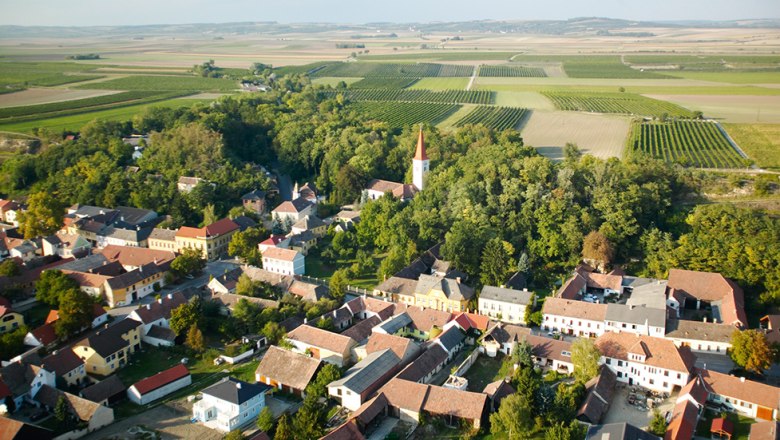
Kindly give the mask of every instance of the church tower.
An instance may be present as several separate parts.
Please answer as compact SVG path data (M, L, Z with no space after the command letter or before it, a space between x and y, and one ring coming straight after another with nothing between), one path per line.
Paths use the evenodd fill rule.
M416 151L413 161L413 183L416 188L421 191L424 187L424 181L429 169L429 160L426 153L424 137L422 127L420 127Z

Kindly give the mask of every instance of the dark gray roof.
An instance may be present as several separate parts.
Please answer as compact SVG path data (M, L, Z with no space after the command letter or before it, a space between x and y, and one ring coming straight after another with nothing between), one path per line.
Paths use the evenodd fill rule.
M175 332L173 330L157 325L152 325L146 335L150 337L161 340L169 341L171 342L175 340L176 336Z
M101 330L77 343L73 350L79 355L78 346L87 346L93 348L100 356L105 357L110 355L129 345L128 341L121 337L122 335L139 326L142 325L140 322L127 318L105 329Z
M82 390L80 394L83 398L99 403L125 391L126 387L122 382L117 375L112 375L105 379Z
M270 389L270 387L261 383L251 384L228 376L221 381L203 390L202 393L215 397L221 400L227 401L233 404L239 405Z
M735 329L732 325L707 322L671 319L667 321L666 332L666 338L685 339L729 343L732 335Z
M457 327L453 326L441 334L439 336L437 340L441 343L448 352L450 352L456 347L463 342L465 338L465 334Z
M133 207L119 206L115 209L120 212L118 221L130 226L136 226L156 218L158 216L156 212L152 210L137 208Z
M139 268L112 278L107 281L109 286L113 289L119 289L131 286L160 272L159 268L155 263L150 263L139 267Z
M316 216L310 216L308 215L303 218L297 221L293 226L294 228L307 230L312 229L318 227L325 226L324 222Z
M110 226L101 230L100 235L103 236L133 242L141 242L147 239L151 235L153 228L151 227L147 227L136 229L128 229L118 228L114 226Z
M308 242L315 241L318 239L311 230L306 230L301 233L291 236L290 244L291 246L302 244Z
M358 323L341 333L342 335L350 337L359 343L360 343L368 339L371 335L374 327L382 321L378 316L374 315Z
M643 305L650 307L666 310L666 293L667 281L655 281L635 286L629 298L626 302L627 305Z
M419 276L416 292L423 294L427 294L431 289L438 289L442 290L448 299L458 301L471 299L474 295L474 289L451 278L444 278L434 275L429 275L423 274Z
M609 321L642 325L646 324L657 327L665 327L666 315L667 310L641 306L633 306L621 304L609 303L607 307L605 319Z
M114 210L108 208L95 206L85 205L74 205L71 209L75 208L74 216L82 218L85 217L95 217L101 215L105 215L109 213L114 212Z
M176 230L164 229L158 228L154 228L150 234L149 239L155 239L169 241L175 241Z
M93 269L100 267L109 262L105 256L101 254L94 254L84 258L78 259L61 265L57 267L57 270L68 270L78 272L88 272Z
M382 322L382 323L378 326L388 334L394 334L412 323L412 319L406 312L396 315Z
M489 286L485 286L480 294L480 298L516 304L526 305L530 304L533 292L500 287Z
M372 353L367 356L348 370L343 378L339 380L329 383L327 387L344 387L358 394L373 386L389 372L400 364L400 360L390 348Z
M424 378L442 364L447 361L448 355L446 351L439 345L435 344L423 352L418 358L405 368L398 374L397 378L417 382Z
M630 424L624 422L602 425L595 425L590 427L587 432L586 440L660 440L660 438Z
M521 290L527 287L527 281L526 277L523 273L519 272L515 272L509 279L506 283L506 287L513 289Z
M245 194L242 196L242 200L264 200L266 195L267 194L263 191L255 189L255 190Z
M249 217L245 216L239 216L231 220L238 225L240 230L243 231L251 227L253 227L257 225L257 224L254 220Z

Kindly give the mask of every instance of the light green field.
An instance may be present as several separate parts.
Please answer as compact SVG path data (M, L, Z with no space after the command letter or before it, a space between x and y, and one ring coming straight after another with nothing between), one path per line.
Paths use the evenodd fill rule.
M727 71L717 72L674 71L672 72L665 72L666 75L687 79L708 81L739 84L776 84L780 83L780 71L734 72Z
M485 90L519 92L555 91L610 92L617 92L620 87L624 88L626 92L641 94L674 95L738 95L761 96L775 96L780 95L780 88L762 87L746 85L725 85L721 83L680 79L654 80L610 79L544 78L493 78L477 77L471 90Z
M349 85L358 81L363 78L359 78L349 77L351 78L343 77L323 77L321 78L315 78L311 80L312 84L328 86L332 86L335 87L338 83L343 82Z
M448 131L454 129L457 122L467 115L478 106L477 105L467 104L468 105L463 105L460 109L438 124L437 123L437 128Z
M723 124L723 126L732 138L745 152L749 157L755 160L756 165L763 168L780 169L780 124Z
M360 61L383 61L412 60L419 61L423 60L430 61L452 61L507 60L517 54L517 52L503 52L475 51L471 52L467 51L434 51L431 50L420 53L403 53L380 55L369 55L360 57ZM391 44L394 46L401 46L401 44Z
M422 78L411 86L410 89L444 90L465 90L469 82L469 78Z
M529 109L548 110L555 110L555 107L552 102L540 93L536 92L527 92L501 91L496 94L496 106L515 107L520 107Z
M86 113L75 115L25 122L5 124L0 124L0 131L29 133L35 128L44 127L54 131L62 131L66 130L77 131L85 124L95 119L114 120L122 121L131 119L135 115L143 111L145 108L154 106L174 108L179 107L188 107L198 103L208 103L212 100L199 100L180 98L149 104L125 107L109 110Z

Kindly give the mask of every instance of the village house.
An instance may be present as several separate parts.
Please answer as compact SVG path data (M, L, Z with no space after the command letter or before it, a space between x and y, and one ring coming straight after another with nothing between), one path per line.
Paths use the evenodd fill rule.
M57 438L79 438L87 433L95 431L114 422L114 412L111 408L63 391L58 390L52 386L45 384L36 396L35 400L50 412L54 412L58 402L61 397L65 399L72 414L83 423L84 427L81 429L77 428L67 434L64 434Z
M442 347L448 355L448 362L452 360L459 351L463 348L466 339L465 334L459 327L451 327L439 334L432 342Z
M203 398L193 405L193 418L208 427L226 433L255 421L265 404L265 393L271 388L263 384L250 384L231 377L227 377L219 382L201 391Z
M252 191L243 195L242 198L242 205L247 211L262 215L266 212L266 192L256 189Z
M588 440L661 440L660 438L631 424L623 422L600 425L593 425L588 428L585 439Z
M530 328L509 324L497 323L488 330L482 339L481 344L486 354L490 357L495 357L499 351L505 355L511 355L515 345L526 339L531 333Z
M434 344L423 351L421 355L400 371L396 378L423 384L430 382L435 374L442 370L448 360L448 353L438 344Z
M617 378L614 372L605 366L601 366L598 375L590 380L585 384L586 390L586 395L584 400L577 412L576 419L589 424L599 424L607 412L612 401L617 382Z
M52 347L58 340L55 330L54 325L50 323L46 323L28 332L25 336L24 341L24 345L31 347L42 347L47 349Z
M173 310L187 302L187 300L181 292L163 295L158 300L148 304L144 304L129 314L128 318L142 323L141 331L142 341L143 342L153 346L173 346L176 335L170 328L169 319Z
M301 275L305 274L305 256L300 252L294 250L275 247L271 247L266 249L262 254L263 268L268 271L285 275Z
M290 235L293 236L310 232L316 237L319 238L323 237L327 231L327 224L316 216L311 215L307 215L292 225Z
M591 268L587 266L581 265L576 268L572 276L566 280L557 292L555 296L559 298L574 300L578 300L586 293L595 293L605 295L622 295L623 291L623 276L616 274L604 274L596 272Z
M297 182L296 182L293 188L292 195L292 199L302 199L314 204L318 203L319 199L318 195L318 191L314 183L306 182L299 186Z
M154 228L147 239L148 248L152 250L158 250L174 252L177 252L176 241L176 235L177 231L168 229Z
M92 315L93 319L89 328L96 328L106 323L108 320L109 315L103 307L98 304L93 304L92 309ZM52 324L56 322L59 318L59 311L52 309L47 316L44 324ZM81 329L84 330L88 328L86 326Z
M666 310L649 307L610 303L606 305L605 324L605 331L618 333L623 332L628 332L640 335L644 335L658 337L663 337L665 333L666 319Z
M668 304L677 311L679 317L686 310L708 309L712 315L713 321L730 325L740 328L748 326L747 317L744 307L744 294L741 288L732 281L718 273L702 272L678 269L670 269L668 281Z
M517 290L508 288L491 286L484 286L478 297L478 310L479 314L489 316L494 319L513 324L526 324L525 319L526 308L535 306L535 294L526 290Z
M131 319L123 319L123 320L76 343L73 347L74 353L82 359L86 365L87 373L107 376L123 366L128 362L129 356L141 347L141 340L140 331L142 323Z
M548 368L563 374L570 374L574 372L574 365L571 358L571 342L533 335L526 335L524 340L532 346L532 357L536 365L543 368Z
M227 217L202 228L197 228L182 226L175 234L176 252L180 252L187 248L200 250L203 258L209 261L215 260L227 252L228 246L233 234L240 230L240 226Z
M69 346L53 352L42 360L41 367L50 372L54 372L56 379L60 380L68 386L79 386L87 379L86 370L84 361L75 354Z
M763 420L775 420L778 416L778 408L780 404L780 388L749 380L742 377L738 377L703 369L697 369L696 373L703 382L708 394L708 401L714 404L718 404L722 408L732 412L740 413L751 418Z
M287 334L287 340L292 344L294 352L310 355L314 358L333 364L339 367L343 367L351 364L351 350L357 343L351 338L332 332L308 325L302 325Z
M106 300L110 307L123 306L134 302L148 295L153 294L164 286L165 282L165 272L160 269L156 264L150 263L133 270L110 278L105 281L104 288L104 293Z
M152 376L143 379L137 382L127 389L127 396L129 400L138 405L145 405L168 395L191 384L192 382L191 376L186 366L182 364L178 364L173 367L162 371Z
M19 313L14 311L10 306L0 305L0 334L12 331L24 325L24 319L23 315Z
M196 186L202 182L209 183L204 179L196 177L180 176L177 182L177 188L180 193L190 193Z
M51 371L36 365L22 361L8 363L8 364L0 368L0 391L4 394L3 399L0 403L0 409L6 406L5 399L10 398L13 402L15 408L20 408L24 402L32 403L39 392L45 386L55 386L56 380L55 374Z
M0 222L12 225L18 228L19 224L17 218L17 213L20 211L21 205L15 201L0 199Z
M357 410L367 399L375 391L397 372L400 366L400 360L392 350L387 349L370 354L350 368L341 379L331 382L327 387L329 396L338 401L344 407L353 411Z
M639 336L628 333L605 333L596 340L596 345L602 353L601 361L616 374L618 381L660 392L671 392L676 389L680 389L687 384L696 358L687 347L677 348L671 340L646 336Z
M555 332L582 337L596 337L604 334L605 321L607 309L607 304L597 304L554 297L546 299L542 308L543 318L541 326L544 331Z
M54 438L54 432L35 425L18 421L10 418L11 417L0 417L0 432L5 440L26 440L30 439L41 440L50 440ZM0 404L0 408L4 408L5 404Z
M503 379L487 384L483 390L482 393L487 395L489 399L490 413L498 411L501 401L505 398L517 392L509 383L509 379Z
M405 202L412 199L417 194L418 190L413 184L406 184L378 179L372 179L367 185L364 191L367 199L372 200L378 199L387 193L389 193L398 200Z
M678 347L687 346L695 353L712 353L726 355L731 346L731 338L736 328L730 325L714 323L710 322L669 319L667 322L667 331L665 338L672 340Z
M86 399L104 406L111 406L116 404L125 399L126 388L123 382L119 379L118 375L114 374L81 390L79 394L82 398Z
M704 410L704 406L708 398L709 393L706 389L702 380L695 374L693 379L684 387L680 391L673 407L670 421L669 421L665 435L665 440L690 440L693 436L700 417Z
M89 241L77 234L68 234L63 231L59 231L53 235L46 237L41 240L42 248L42 252L44 256L55 255L63 258L72 257L78 258L88 255L92 246Z
M366 355L388 349L392 350L400 360L401 364L405 365L417 357L422 351L420 345L408 338L380 333L372 333L369 337L364 347Z
M308 255L309 250L313 248L317 245L319 238L311 231L306 231L299 234L290 235L289 249L299 252L305 256Z
M292 225L306 216L312 216L316 215L317 205L303 198L297 198L291 201L285 201L272 210L272 217L283 225L287 224Z
M258 244L258 248L261 253L270 248L277 247L286 249L290 249L290 236L272 234L270 237Z
M303 354L297 353L274 346L270 346L260 362L255 372L256 381L277 388L283 392L294 394L302 398L305 397L305 389L314 378L321 365L321 361Z
M467 310L468 302L474 297L474 289L461 283L461 277L453 278L446 278L435 274L431 275L422 274L419 278L414 293L414 302L409 305L414 305L449 312L458 312Z

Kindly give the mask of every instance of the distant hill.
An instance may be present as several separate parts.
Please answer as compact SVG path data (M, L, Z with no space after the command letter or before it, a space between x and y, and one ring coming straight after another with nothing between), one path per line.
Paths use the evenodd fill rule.
M723 21L681 21L651 22L595 17L582 17L565 20L489 20L458 22L408 23L371 23L355 25L324 23L297 23L257 22L179 24L161 25L71 27L67 26L26 26L0 25L0 38L74 38L96 36L131 36L140 38L159 36L192 35L228 35L312 33L352 31L358 33L370 33L380 29L384 32L416 30L422 32L442 32L447 33L470 32L521 33L560 35L565 34L600 33L604 35L631 35L631 28L780 28L780 19L754 19Z

